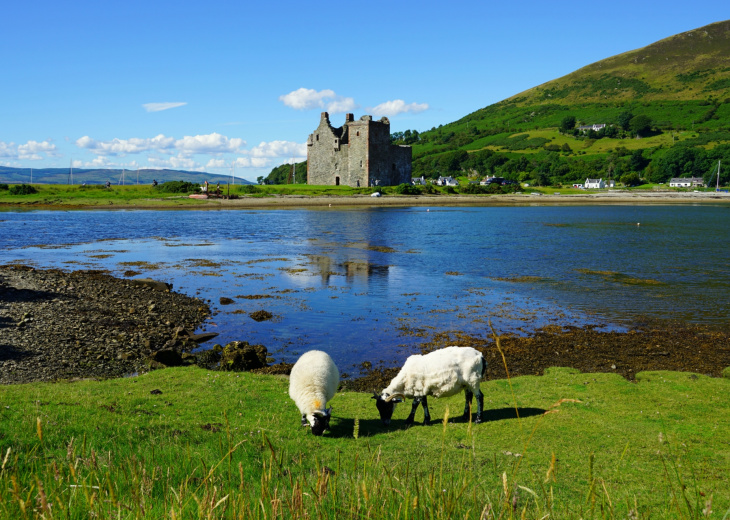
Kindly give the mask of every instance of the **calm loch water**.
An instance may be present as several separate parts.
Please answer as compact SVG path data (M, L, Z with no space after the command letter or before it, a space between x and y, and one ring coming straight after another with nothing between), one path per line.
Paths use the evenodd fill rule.
M216 313L202 328L220 333L217 343L239 340L265 344L278 360L290 361L309 348L326 348L344 372L363 360L397 363L435 333L460 331L479 336L488 334L488 321L500 332L528 333L547 324L597 325L620 330L638 316L726 325L730 311L730 206L699 205L695 206L471 207L181 211L0 211L0 263L21 262L41 268L105 269L118 276L150 277L173 283L175 290L209 300ZM248 314L262 309L274 314L271 320L256 323ZM233 304L220 305L221 296L233 299Z

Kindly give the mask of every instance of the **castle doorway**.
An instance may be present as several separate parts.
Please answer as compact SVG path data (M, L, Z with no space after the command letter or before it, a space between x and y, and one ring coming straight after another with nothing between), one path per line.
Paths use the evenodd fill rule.
M340 185L340 177L338 176L336 176L335 181L335 185L338 186Z

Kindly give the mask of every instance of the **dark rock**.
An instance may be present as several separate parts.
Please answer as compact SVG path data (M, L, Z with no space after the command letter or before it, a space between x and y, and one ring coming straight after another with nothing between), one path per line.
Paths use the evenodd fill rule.
M260 311L253 312L249 314L250 317L256 321L259 322L271 319L273 316L270 312L263 310L258 310Z
M152 354L149 359L155 362L165 366L180 366L183 364L183 360L181 354L176 351L172 349L163 349Z
M167 283L146 278L142 279L133 279L128 281L134 285L139 286L143 286L148 287L155 290L164 292L172 290L172 284Z
M220 297L219 301L221 305L229 305L234 303L236 302L232 299L227 297Z
M190 340L198 344L206 342L218 336L220 334L211 332L210 333L190 334Z
M266 366L266 359L268 355L267 349L262 345L251 345L247 342L243 341L235 341L226 345L221 354L220 367L223 370L238 371L246 371L261 368Z

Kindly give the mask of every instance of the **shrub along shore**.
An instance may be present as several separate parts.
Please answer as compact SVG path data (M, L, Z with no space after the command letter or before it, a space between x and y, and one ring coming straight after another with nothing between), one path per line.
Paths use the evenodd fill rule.
M730 513L730 446L726 439L730 426L730 379L723 378L721 367L729 365L728 337L722 331L665 329L614 337L610 334L546 331L521 344L507 338L477 346L489 356L489 373L481 388L485 394L485 423L478 425L452 418L462 415L463 395L430 401L434 425L404 428L409 405L398 406L390 427L382 426L370 395L353 390L383 384L372 375L359 386L345 383L333 400L332 430L317 438L300 426L298 411L287 395L287 376L202 369L196 366L168 368L123 378L0 385L0 517L5 518L277 518L671 518L723 518ZM107 277L99 273L56 273L50 282L43 271L11 269L18 277L0 274L2 345L5 362L35 355L5 339L44 335L40 322L52 321L53 312L37 320L25 305L70 304L84 292L81 277ZM186 304L164 289L128 314L143 324L168 312ZM120 290L113 285L103 285L111 303ZM33 276L46 281L43 287L33 287Z
M353 188L345 186L276 185L272 186L239 185L221 187L220 196L212 196L207 199L193 199L188 196L195 191L195 186L186 184L178 186L181 191L164 191L164 183L157 187L131 185L106 188L102 185L84 186L62 185L33 185L35 193L10 194L10 190L0 190L0 208L99 208L103 209L154 208L236 209L278 207L396 206L569 204L665 204L730 203L730 193L707 190L681 190L650 187L619 190L584 190L572 188L523 188L522 192L472 194L462 193L451 187L429 189L419 194L403 194L399 187L370 188ZM371 196L374 191L381 193L380 197Z

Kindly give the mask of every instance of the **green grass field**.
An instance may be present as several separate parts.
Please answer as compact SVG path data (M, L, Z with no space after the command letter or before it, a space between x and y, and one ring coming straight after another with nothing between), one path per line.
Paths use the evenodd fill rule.
M111 207L115 205L155 207L176 206L198 206L206 204L205 200L190 199L187 193L168 193L157 190L148 185L113 186L107 190L103 185L83 186L79 185L33 184L38 193L25 195L13 195L7 190L0 190L0 204L26 205L30 206L55 205L102 207ZM353 188L346 186L311 186L304 184L268 186L244 185L221 186L221 192L224 196L229 194L241 197L272 197L276 195L298 195L311 196L369 194L374 190L370 188Z
M651 518L730 518L730 398L730 381L686 373L644 372L632 383L612 374L582 374L567 368L550 368L545 375L483 382L486 421L479 425L452 419L463 411L463 395L429 402L436 424L404 428L408 404L398 406L391 427L382 427L369 394L341 392L334 397L332 430L317 438L299 425L299 414L287 393L288 378L177 367L117 380L7 386L0 388L0 518Z

